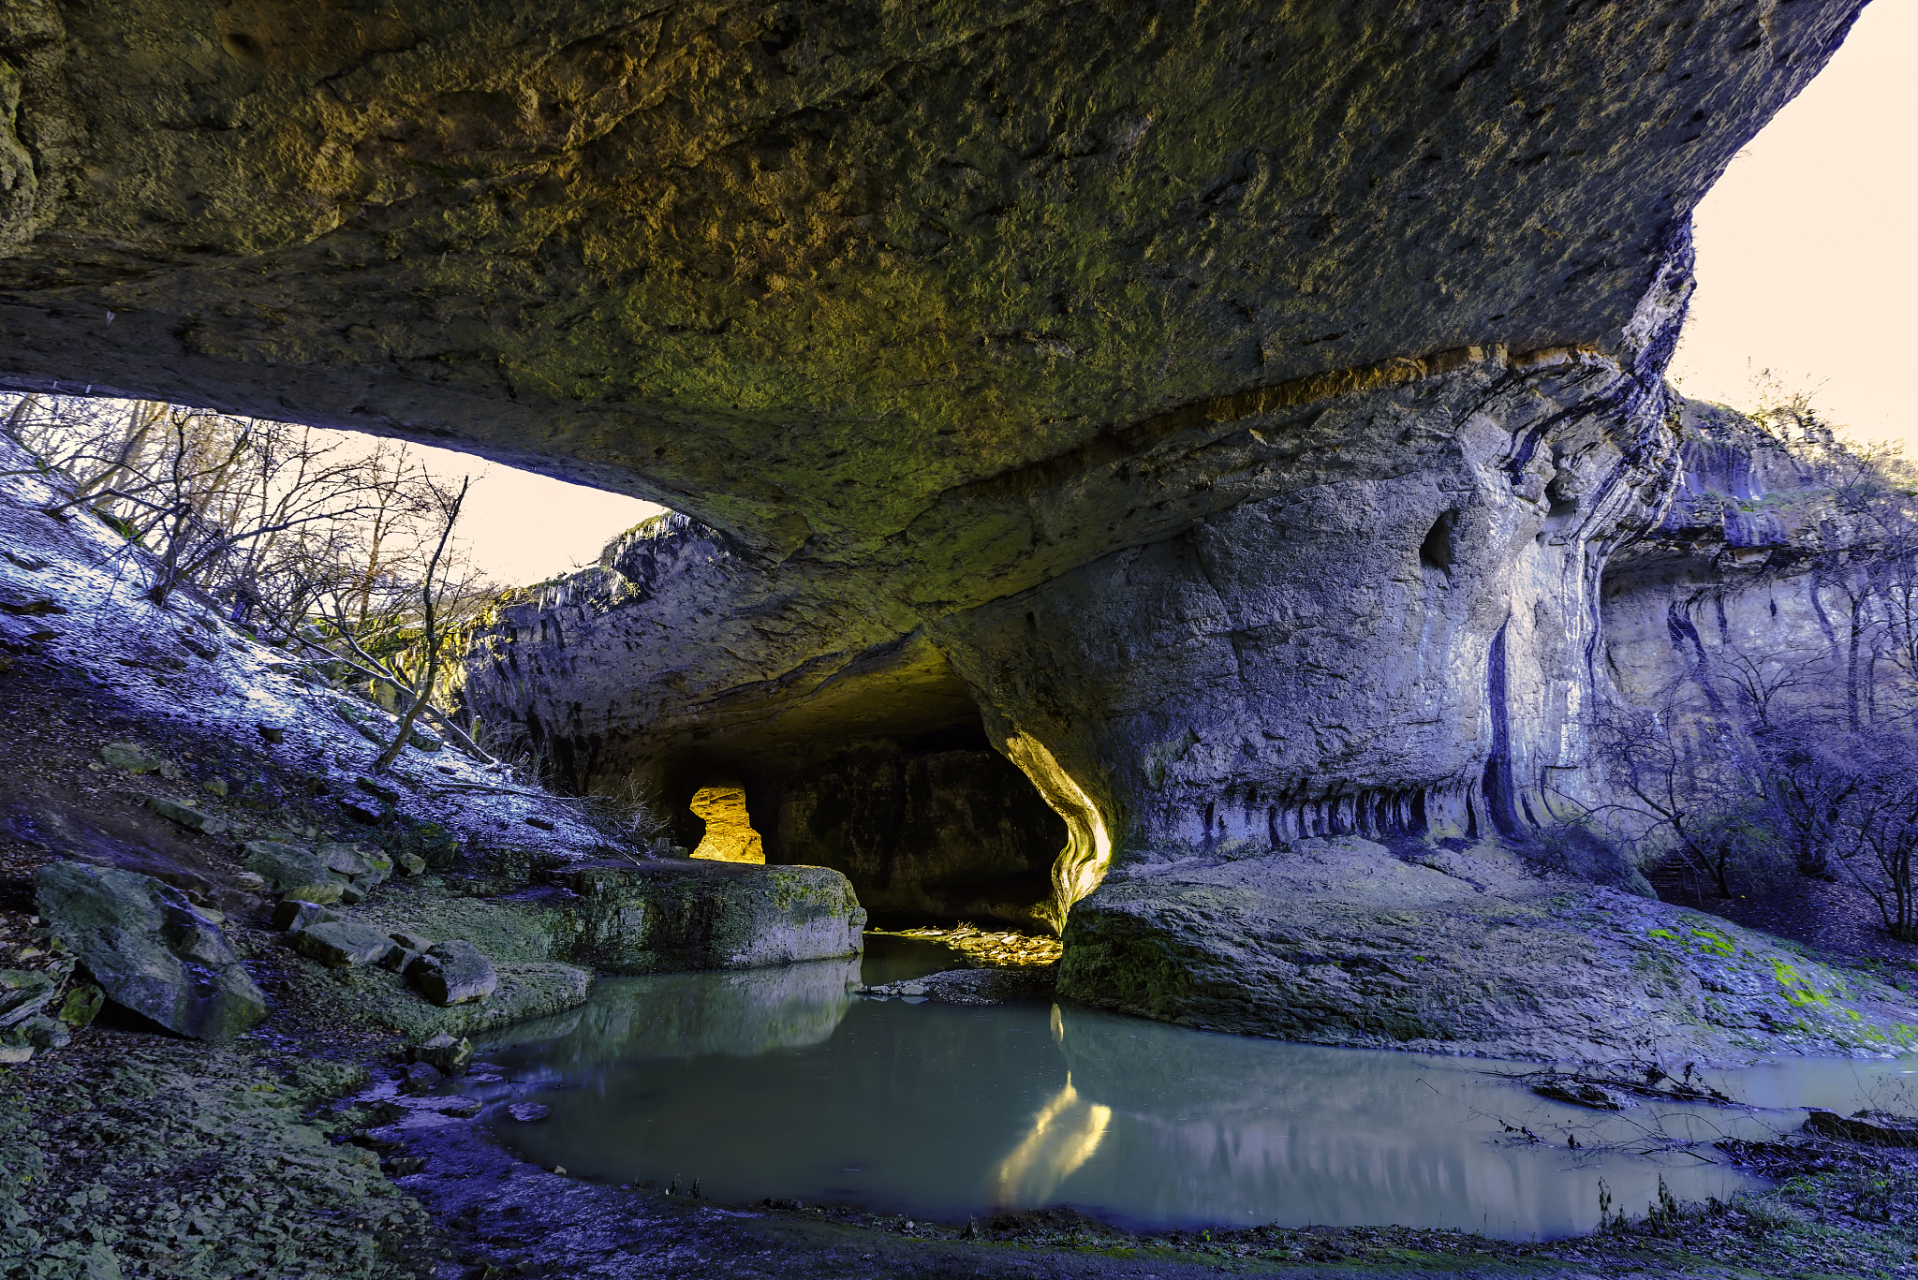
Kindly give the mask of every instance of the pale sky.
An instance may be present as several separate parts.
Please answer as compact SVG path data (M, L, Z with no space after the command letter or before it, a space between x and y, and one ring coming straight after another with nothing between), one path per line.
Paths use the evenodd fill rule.
M1912 410L1918 371L1918 247L1918 0L1874 0L1825 70L1740 155L1695 212L1699 285L1671 377L1687 395L1749 408L1752 375L1768 367L1790 388L1820 388L1813 398L1830 419L1863 440L1896 439L1918 447L1918 414Z
M1767 368L1790 388L1816 388L1815 402L1859 439L1906 441L1918 452L1918 319L1918 71L1918 0L1874 0L1825 71L1746 148L1696 210L1699 287L1671 376L1687 395L1750 408L1753 376ZM470 499L466 528L477 562L500 582L525 585L594 561L609 538L662 509L653 505L436 450L425 450L441 474L485 473Z

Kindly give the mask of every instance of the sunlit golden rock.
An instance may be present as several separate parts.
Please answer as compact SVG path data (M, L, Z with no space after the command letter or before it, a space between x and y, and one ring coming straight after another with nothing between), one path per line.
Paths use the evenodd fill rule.
M751 825L743 788L736 785L707 786L695 794L691 803L692 812L706 823L705 835L691 856L698 859L743 863L764 864L766 860L760 835Z

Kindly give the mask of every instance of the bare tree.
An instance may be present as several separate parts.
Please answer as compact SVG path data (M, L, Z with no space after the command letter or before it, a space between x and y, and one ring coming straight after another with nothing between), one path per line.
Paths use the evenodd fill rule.
M491 591L453 540L471 480L439 485L403 446L362 441L336 433L161 404L21 397L8 409L4 428L34 451L66 491L46 511L63 520L82 510L106 521L148 556L149 598L163 607L188 584L225 603L230 618L397 698L401 722L375 768L388 769L423 717L465 752L491 760L448 713L435 706L456 646Z
M452 650L461 645L476 616L495 594L489 584L459 555L452 541L472 481L467 477L455 488L427 481L418 496L424 498L411 513L385 509L365 540L353 546L358 558L348 571L335 573L319 591L314 613L325 625L304 635L305 642L341 660L354 675L398 694L402 708L396 735L374 766L377 772L389 767L423 716L470 754L490 758L445 710L433 705ZM396 566L420 565L418 578L396 571ZM412 540L419 553L404 555L395 546Z

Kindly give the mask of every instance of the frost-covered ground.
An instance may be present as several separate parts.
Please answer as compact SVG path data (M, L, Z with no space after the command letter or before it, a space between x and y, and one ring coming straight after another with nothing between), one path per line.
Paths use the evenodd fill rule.
M276 768L324 783L348 836L354 824L338 800L379 806L374 795L357 787L381 750L352 721L383 733L395 718L351 694L332 689L307 665L227 624L212 603L192 592L178 592L164 609L145 598L154 574L149 555L83 511L58 520L42 510L65 497L53 481L28 473L34 461L9 440L0 440L0 576L0 639L32 648L96 686L101 697L156 727L173 726L182 737L219 740L267 754ZM449 745L435 752L407 746L384 779L398 795L392 806L403 816L442 823L465 843L507 844L549 861L584 858L606 847L607 836L582 816L578 803L538 794L501 768L464 757ZM58 633L34 645L32 636Z

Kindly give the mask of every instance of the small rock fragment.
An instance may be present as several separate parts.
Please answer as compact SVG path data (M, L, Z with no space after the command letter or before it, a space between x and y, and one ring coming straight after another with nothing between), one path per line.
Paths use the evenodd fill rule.
M71 1031L67 1024L41 1014L27 1019L4 1033L4 1038L11 1043L25 1043L40 1051L64 1047L71 1042Z
M406 949L423 953L431 948L432 942L419 935L404 931L398 931L388 934L392 939Z
M318 924L334 922L341 918L337 913L318 903L289 897L276 904L272 914L273 927L292 933L297 933Z
M512 1104L507 1109L508 1113L514 1120L525 1123L531 1123L546 1120L550 1115L550 1107L544 1104L526 1102Z
M470 943L458 939L434 944L407 972L423 994L434 1003L444 1006L483 1000L495 990L498 980L496 971L486 956Z
M407 875L412 876L423 874L427 869L427 864L424 858L412 853L402 853L397 857L396 862L398 869Z
M266 882L264 877L255 872L249 871L236 872L233 878L237 886L243 890L250 892L260 892L266 888Z
M294 935L294 946L303 954L329 967L349 968L378 962L394 944L375 926L347 921L333 921L314 924Z
M218 797L226 797L229 793L229 785L225 779L217 776L208 779L203 785L205 790Z
M479 1115L483 1108L483 1104L478 1098L461 1097L450 1100L440 1108L443 1114L457 1118L471 1118Z
M137 774L159 772L167 762L160 754L136 743L121 742L106 744L99 751L106 764Z
M227 829L227 822L222 818L193 809L162 797L150 797L147 801L147 807L155 813L191 830L214 836L223 832Z

